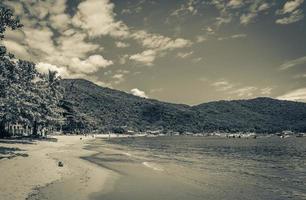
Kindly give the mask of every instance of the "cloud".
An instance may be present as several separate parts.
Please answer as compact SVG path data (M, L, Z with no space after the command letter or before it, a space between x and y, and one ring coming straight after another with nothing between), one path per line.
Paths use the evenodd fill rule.
M278 18L275 22L278 24L280 24L284 25L294 23L299 21L303 19L304 17L304 15L302 11L301 10L297 10L293 12L292 12L290 16L279 19Z
M247 36L246 34L236 34L229 37L233 38L243 38Z
M194 58L191 60L195 63L197 63L203 60L203 58L201 57L196 57L198 58Z
M141 53L135 54L131 56L130 55L130 60L133 60L142 63L146 65L153 65L153 61L157 58L155 57L161 56L165 54L169 51L189 47L192 45L192 41L181 38L172 39L172 38L156 34L149 33L145 31L136 31L136 32L132 34L132 38L138 41L143 47L147 48L147 50L145 50Z
M306 78L306 74L299 74L293 77L296 79L305 78Z
M218 40L220 41L229 39L233 39L244 38L248 36L245 34L236 34L234 35L233 35L225 37L219 37Z
M193 53L193 51L189 51L191 52L179 52L177 55L177 57L184 58L186 58L192 55Z
M194 0L189 0L187 1L182 4L181 4L179 8L171 12L170 16L178 16L176 17L183 16L189 14L195 15L195 13L196 15L198 11L197 9L197 5L198 1Z
M213 35L215 34L215 31L210 27L208 27L204 30L208 33L206 34Z
M156 51L152 50L146 50L141 53L135 54L129 57L130 60L133 60L149 66L152 65L153 65L153 61L155 60L157 55L156 56Z
M305 102L306 100L306 88L299 88L301 89L297 89L289 92L285 94L278 97L277 98L277 99L284 100L297 101L301 101Z
M280 70L286 70L290 68L304 64L306 64L306 56L303 57L302 57L292 60L288 61L284 63L280 66Z
M218 81L211 84L213 86L217 88L217 91L226 91L233 88L235 86L227 81L223 80L220 81Z
M258 7L258 11L264 11L270 8L270 5L268 3L264 3L262 4Z
M129 56L130 55L127 54L119 56L119 58L118 63L121 64L121 65L126 64L126 63L129 58Z
M43 63L41 62L37 64L36 63L36 68L39 72L44 73L48 73L49 70L53 71L57 71L63 78L67 78L69 77L71 72L70 72L64 67L58 67L58 66L47 63Z
M223 92L228 93L226 94L231 94L236 95L241 98L241 97L245 97L248 98L254 96L254 94L258 89L258 88L253 86L249 86L239 87L239 84L234 84L229 82L225 80L221 80L213 83L210 85L216 88L216 91Z
M287 1L284 5L282 10L281 11L283 14L290 13L297 9L304 1L305 0L289 0L291 1Z
M251 86L248 86L244 87L231 91L230 94L235 94L239 97L250 97L254 95L254 90L255 92L258 88Z
M279 15L285 15L285 14L289 15L282 18L278 19L275 21L277 24L281 24L284 25L294 23L299 21L303 19L304 17L303 11L300 9L298 8L303 4L304 0L290 0L292 1L287 1L284 5L282 9L277 11L276 14Z
M81 2L78 6L78 10L76 14L72 20L72 24L77 27L88 31L89 36L94 37L104 35L108 35L116 37L126 37L128 34L128 27L121 21L115 21L115 15L113 11L115 5L108 0L88 0Z
M6 40L1 42L7 49L10 52L22 59L28 59L30 56L29 52L27 50L24 45L22 45L14 41L10 40Z
M239 7L243 6L243 1L241 0L230 0L227 4L228 7L235 8L241 8Z
M121 48L125 48L131 46L127 43L123 43L125 42L117 41L119 42L115 42L116 46L116 47Z
M244 25L246 25L250 23L253 19L254 18L257 16L257 13L255 13L251 12L251 13L241 15L240 19L240 23Z
M101 44L96 42L94 38L99 37L110 36L111 38L130 39L136 40L140 44L146 49L141 53L130 56L126 55L120 56L119 63L124 64L129 59L152 65L156 58L159 56L165 55L168 51L191 46L192 42L182 38L172 38L157 34L148 33L147 31L131 29L123 22L116 19L116 15L114 12L115 4L108 0L85 0L78 4L74 14L71 15L67 13L67 4L66 0L38 1L34 4L29 1L21 1L13 0L6 3L14 7L21 16L22 22L25 26L18 37L23 38L15 41L15 39L8 39L7 43L11 48L12 52L23 58L28 57L35 62L49 63L56 66L66 67L67 70L78 75L82 74L86 77L88 73L93 73L110 65L114 62L101 55L104 48ZM104 59L104 63L100 60L101 65L92 64L92 59L94 55L99 55ZM131 45L122 41L114 42L118 48L124 48Z
M193 43L189 40L184 39L182 38L178 38L174 39L164 36L156 34L152 34L145 31L138 31L134 33L133 33L132 37L141 43L143 47L149 48L151 49L155 49L159 51L168 50L172 50L181 48L190 47L192 44Z
M119 84L125 80L124 75L123 73L119 73L119 74L112 75L114 76L111 78L115 79L114 84Z
M145 92L138 89L139 88L133 88L135 89L131 89L131 91L130 91L133 95L144 98L148 98L148 97L145 93Z
M81 60L77 57L71 59L72 63L70 67L68 68L75 72L89 74L97 72L100 68L104 68L109 66L113 64L113 62L109 60L107 60L100 55L91 55L93 56L89 56L86 60Z
M196 37L196 41L197 43L201 43L207 40L207 38L205 36L201 35L197 36Z
M272 87L268 87L260 89L260 93L263 95L270 95L273 89Z
M263 12L268 10L269 9L271 5L266 2L261 3L261 1L248 1L250 2L244 1L245 4L249 4L248 9L241 12L245 12L241 15L240 16L240 23L243 25L247 25L254 21L254 19L258 16Z

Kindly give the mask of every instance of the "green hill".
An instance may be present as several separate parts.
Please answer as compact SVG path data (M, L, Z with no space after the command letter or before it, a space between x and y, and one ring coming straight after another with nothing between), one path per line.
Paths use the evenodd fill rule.
M117 130L122 128L136 131L155 130L159 129L183 132L199 132L222 131L231 132L244 131L267 132L278 132L283 130L302 131L306 132L306 104L297 102L283 101L267 98L259 98L248 100L221 101L206 103L195 106L167 103L155 100L142 98L120 91L98 86L89 81L80 79L66 79L62 81L62 85L65 89L64 102L69 102L71 109L73 110L72 115L77 115L79 120L91 128L103 130Z

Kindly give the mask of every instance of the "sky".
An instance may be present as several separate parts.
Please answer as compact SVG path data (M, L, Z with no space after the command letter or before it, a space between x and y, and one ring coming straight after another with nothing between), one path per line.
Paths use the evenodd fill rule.
M216 100L248 99L259 97L267 97L306 102L306 1L300 0L113 0L4 0L4 4L11 7L20 18L24 26L20 31L7 31L4 45L19 58L34 61L40 72L46 72L50 69L58 71L63 78L81 78L89 80L101 86L121 90L145 98L157 99L163 101L193 105Z

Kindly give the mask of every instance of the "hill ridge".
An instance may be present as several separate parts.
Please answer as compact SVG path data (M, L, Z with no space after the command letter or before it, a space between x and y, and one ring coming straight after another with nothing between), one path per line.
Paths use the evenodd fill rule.
M290 130L300 132L306 132L306 104L301 102L295 102L275 99L267 97L258 97L253 99L235 100L225 101L225 100L209 102L191 106L184 104L179 104L163 102L158 100L141 98L125 92L104 87L99 86L85 79L64 79L60 82L65 89L64 101L72 102L75 112L83 117L83 124L89 124L90 128L99 129L102 131L115 130L123 128L136 131L157 130L184 132L210 132L214 131L233 132L243 131L260 132L269 132L273 133L285 130Z

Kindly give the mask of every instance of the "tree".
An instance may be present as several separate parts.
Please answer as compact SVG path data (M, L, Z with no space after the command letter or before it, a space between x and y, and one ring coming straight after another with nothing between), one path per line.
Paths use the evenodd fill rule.
M14 69L14 64L12 60L10 59L14 56L10 55L7 55L5 46L0 45L0 138L2 135L2 137L6 135L5 128L5 124L6 118L10 117L7 112L4 112L7 110L5 104L11 103L12 113L13 112L14 105L12 105L12 104L16 103L10 102L9 96L17 92L18 88L16 85L11 85L11 90L9 91L6 90L8 85L10 84L10 81L8 81L7 77ZM22 27L20 23L19 19L14 17L13 14L12 10L6 7L1 3L0 4L0 40L3 40L6 29L9 28L14 29ZM13 80L17 78L13 76L9 77Z
M55 124L60 116L59 101L62 97L63 92L60 86L60 78L56 72L49 71L47 74L42 74L37 71L34 63L27 61L15 59L13 55L6 52L6 48L4 46L0 46L0 137L8 136L5 130L5 124L9 122L13 123L17 122L32 126L34 135L37 135L37 129L38 125L46 125ZM16 29L22 27L18 18L14 18L13 13L9 8L7 8L0 3L0 39L3 39L6 28Z

